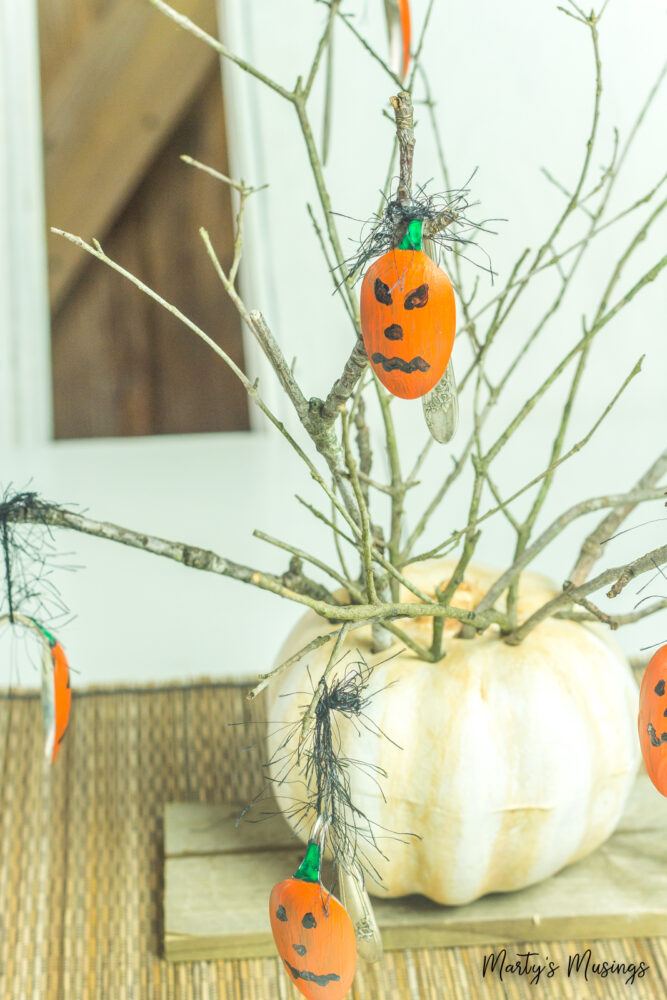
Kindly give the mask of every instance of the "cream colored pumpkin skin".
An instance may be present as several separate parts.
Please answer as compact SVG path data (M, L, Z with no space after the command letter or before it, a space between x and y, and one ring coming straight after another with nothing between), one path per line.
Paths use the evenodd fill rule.
M371 703L369 714L391 741L341 721L341 754L379 766L389 775L382 783L385 801L372 778L360 769L351 773L352 800L381 829L419 834L422 839L382 840L387 859L373 857L383 879L385 897L419 892L443 904L462 904L488 893L522 888L548 876L592 851L611 834L621 815L638 767L639 752L635 735L638 690L625 659L616 646L597 629L561 620L546 620L519 647L506 645L492 632L471 641L454 638L455 622L445 633L446 658L436 664L425 663L406 651L373 655L370 651L370 629L360 629L349 636L347 663L353 664L357 648L368 662L378 662L368 691L383 689ZM308 688L307 667L315 683L326 666L331 647L322 647L278 677L268 689L267 716L273 723L296 721L301 706L287 694ZM281 662L322 632L322 621L309 612L295 627L278 657ZM524 617L554 591L543 577L523 574L519 616ZM472 567L455 603L474 606L496 573ZM419 566L419 586L430 592L452 572L450 560ZM274 786L280 807L286 812L303 790L298 784ZM402 624L416 636L431 629L426 621ZM285 731L269 736L269 757Z

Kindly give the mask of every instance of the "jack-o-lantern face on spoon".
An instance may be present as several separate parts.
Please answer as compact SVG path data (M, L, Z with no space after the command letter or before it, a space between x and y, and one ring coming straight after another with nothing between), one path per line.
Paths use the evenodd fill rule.
M299 991L310 1000L343 1000L352 985L356 969L356 939L351 919L342 904L324 889L319 880L320 851L317 842L310 840L304 860L294 876L275 885L270 895L269 910L272 931L280 957L290 978Z
M638 725L641 750L649 777L659 792L667 797L667 644L656 652L649 663L643 677L640 692Z
M454 295L450 279L421 249L421 222L412 222L411 228L418 227L413 243L407 238L399 247L384 254L366 271L361 290L361 320L364 343L371 364L379 379L391 393L402 398L411 399L425 395L439 382L446 369L453 347L456 320ZM410 245L411 249L401 249L405 245Z

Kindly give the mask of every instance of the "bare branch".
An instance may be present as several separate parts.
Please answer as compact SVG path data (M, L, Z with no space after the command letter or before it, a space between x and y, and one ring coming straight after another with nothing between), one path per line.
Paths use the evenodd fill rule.
M615 581L607 596L616 597L631 580L644 573L653 570L656 566L667 562L667 545L654 550L635 560L626 566L621 566L608 569L593 579L577 587L572 586L571 581L566 581L563 592L541 607L504 640L510 645L519 644L535 626L548 617L552 616L564 607L577 603L582 599Z
M33 523L69 529L118 543L176 561L188 567L232 578L255 587L266 590L308 607L326 620L339 620L345 622L380 622L388 628L394 618L415 618L431 614L471 623L480 629L503 620L503 616L491 609L482 615L472 611L448 606L414 603L394 603L347 605L339 605L316 599L285 586L281 578L229 560L211 551L134 531L108 522L96 521L54 505L38 503L19 511L15 509L8 514L8 519L17 523Z
M202 228L200 234L220 280L240 315L259 343L295 410L300 422L327 463L344 503L344 507L339 505L339 511L350 524L358 519L359 513L346 481L342 464L340 446L332 431L331 423L321 419L318 412L319 401L306 399L264 318L259 311L249 311L235 288L231 279L226 275L211 243L208 233ZM339 503L317 472L315 477L334 503Z
M579 555L569 576L576 587L585 581L595 564L602 556L604 542L612 536L635 508L642 498L637 496L655 485L667 472L667 450L665 450L638 481L633 492L619 501L619 506L611 505L615 507L586 538L581 547Z
M659 489L650 489L640 480L636 489L629 493L604 496L589 499L574 505L552 522L550 526L535 539L531 545L524 549L511 565L494 583L477 607L478 611L492 606L511 583L517 573L528 565L571 523L580 517L597 510L624 504L628 511L634 509L638 504L661 498L664 493ZM577 586L577 581L573 581Z
M359 457L359 476L367 504L369 493L368 487L372 486L377 489L391 493L392 487L377 483L369 477L372 467L373 459L369 428L366 419L365 403L362 394L358 393L356 397L356 407L352 411L352 417L356 430L356 444Z
M667 559L667 545L657 549L645 556L612 573L612 577L617 576L616 581L607 594L608 598L616 598L622 591L634 578L642 573L656 568L662 565Z
M294 94L243 59L237 56L216 38L207 33L188 18L178 12L162 0L149 0L155 7L186 31L204 42L222 57L233 63L287 100L294 100Z
M286 551L318 568L337 582L349 592L352 597L362 603L364 599L362 594L349 579L345 578L333 568L315 556L298 547L274 537L256 528L253 532L253 536L273 546Z
M349 544L356 549L358 549L360 533L358 526L354 525L354 529L355 537L353 538L341 529L333 520L329 519L326 515L313 505L309 503L297 494L295 494L297 501L314 516L325 524L334 534L336 538L345 540ZM335 506L334 510L339 510Z
M339 630L318 636L307 644L294 654L281 663L268 673L260 675L260 681L247 695L248 700L253 700L265 689L272 679L289 668L299 661L310 652L314 651L332 640L338 634Z
M178 562L187 567L231 578L244 583L267 590L312 607L321 602L313 601L306 595L284 585L281 578L235 562L206 549L184 543L171 541L106 522L98 521L57 506L38 501L22 510L11 511L8 519L21 523L32 523L67 529L117 543Z
M420 67L421 59L423 48L434 7L435 0L429 0L428 5L416 47L413 56L413 63L408 85L406 89L412 91L417 73Z
M497 322L503 322L514 307L528 282L538 270L546 253L550 251L567 220L577 207L582 190L585 183L597 134L600 112L600 101L602 90L601 69L598 32L595 19L582 21L590 28L595 68L595 93L591 126L579 175L571 196L548 237L539 248L527 273L514 294L502 318Z
M356 28L353 22L353 15L338 11L338 16L347 28L359 42L370 56L377 62L396 85L402 87L402 81L393 71L386 61L381 57L377 51L363 36ZM318 2L323 3L331 9L334 6L331 0L318 0Z
M356 328L360 331L359 309L358 302L352 288L352 283L336 226L329 193L324 177L322 165L313 134L306 107L306 101L302 90L297 86L294 98L294 102L314 181L316 186L330 244L334 255L336 266L340 275L341 286L345 293L353 316Z
M285 358L262 313L257 310L253 310L248 313L248 323L272 367L283 389L290 400L302 424L307 425L309 416L309 404L294 376L292 369Z
M359 337L359 324L351 305L346 291L336 277L336 268L331 259L327 245L321 228L316 218L311 204L307 203L307 210L310 218L324 258L326 262L328 271L331 276L335 293L340 297L347 314L355 330L355 334Z
M610 628L615 629L644 619L658 612L667 608L667 598L640 610L612 616L606 616ZM586 612L566 611L557 612L553 617L560 619L582 622L600 620L598 608L596 612L590 611Z
M368 509L359 481L357 473L357 466L352 453L349 440L349 422L346 412L343 412L343 446L346 466L348 471L357 504L361 517L361 549L368 603L379 604L375 584L372 552L373 542Z
M556 266L573 252L588 244L595 238L652 200L657 192L667 180L667 174L664 174L656 184L648 192L604 223L589 232L563 250L552 256L537 267L528 271L521 277L511 282L499 293L491 298L475 313L471 317L468 323L459 328L458 333L466 332L486 312L511 290L520 288L532 281L535 276ZM509 311L509 306L502 318L504 323Z
M243 180L237 181L186 154L182 154L180 158L184 163L193 166L234 189L241 194L245 194L249 195L266 189L270 186L266 184L256 187L246 185Z
M329 14L325 28L317 47L307 79L303 90L304 96L307 99L312 89L322 57L324 52L331 43L332 31L334 18L338 12L341 0L331 0L328 4L329 8Z
M359 380L368 367L368 359L362 339L359 337L356 341L351 353L346 362L342 374L335 382L320 410L320 417L327 423L332 423L340 413L342 408L354 391Z
M391 103L394 110L397 137L400 154L400 172L397 199L407 205L411 200L414 148L415 144L413 107L410 93L402 90L399 94L390 98Z
M562 412L559 426L551 449L550 464L554 467L542 481L528 513L518 528L518 536L514 557L515 563L528 543L536 520L549 492L556 471L555 464L561 454L575 399L579 389L588 358L590 343L588 342L581 352ZM514 576L509 588L507 606L509 620L512 625L516 625L519 594L520 572Z
M622 295L618 290L625 267L667 205L665 199L647 217L613 269L592 320L584 324L581 338L530 396L488 450L482 449L482 430L500 394L525 352L558 311L585 251L600 233L650 200L667 176L642 198L605 223L601 222L620 167L665 73L652 89L619 156L617 135L611 160L595 179L590 178L600 114L601 74L596 13L587 14L571 0L569 14L585 25L591 35L595 68L595 92L591 125L576 180L559 185L567 201L538 251L521 254L503 289L473 314L472 299L462 292L460 255L453 257L457 286L461 293L464 322L458 332L468 332L476 358L460 385L461 390L475 373L474 428L457 461L402 549L405 497L430 449L423 449L407 479L403 478L390 400L375 378L392 481L386 485L371 479L371 448L362 395L368 363L361 336L358 296L343 251L307 107L337 16L399 86L399 80L339 8L342 0L325 0L329 13L305 77L291 91L241 59L162 0L150 0L163 13L294 106L319 199L323 229L308 206L318 239L355 331L354 345L344 368L324 400L307 396L261 312L247 308L235 286L243 248L243 223L247 199L254 189L186 156L184 160L232 187L240 196L232 264L225 272L204 229L202 235L208 254L226 290L267 357L302 426L327 466L326 480L294 438L263 401L257 388L219 346L188 318L105 255L97 242L90 246L69 234L61 234L124 276L179 319L214 350L237 375L249 395L298 454L332 505L331 519L309 503L304 505L332 530L343 568L342 574L314 555L259 531L256 535L291 555L288 570L282 575L263 573L207 551L96 522L60 508L49 507L52 523L136 547L265 589L306 606L325 620L338 623L335 631L311 641L290 663L327 642L335 642L327 671L337 659L346 633L366 624L387 643L391 634L422 659L434 662L441 657L443 627L447 617L461 622L465 636L497 624L510 642L519 642L538 621L551 614L604 621L613 628L629 618L606 614L588 598L602 578L614 585L609 593L619 593L650 559L653 567L661 549L637 561L584 583L599 554L602 528L609 535L636 504L656 495L655 483L667 466L666 452L630 493L596 498L570 508L531 544L531 533L558 467L587 443L640 366L636 366L588 433L562 454L572 408L593 338L667 265L667 256L659 260ZM504 501L488 468L543 395L573 359L578 366L553 441L548 468ZM564 592L514 629L519 572L575 517L611 505L612 511L585 543ZM465 540L459 561L448 583L437 591L435 600L401 572L428 520L471 457L475 471L467 524L420 560ZM473 613L450 606L474 552L483 521L501 510L519 536L513 563L497 580ZM560 285L550 304L499 379L486 376L485 364L490 348L528 283L549 267L559 271ZM435 0L429 0L408 86L392 99L396 129L394 148L400 149L399 201L409 204L413 182L414 118L411 92ZM427 648L399 627L398 620L423 616L433 620L432 639ZM585 235L561 252L557 247L570 217L582 211L591 217ZM372 517L369 486L380 490L391 499L391 521L387 532ZM348 604L302 572L308 562L344 588ZM341 547L345 541L362 560L364 585L346 570ZM527 518L521 521L509 509L514 500L540 483ZM435 133L443 176L449 177L426 79L427 105ZM423 235L456 221L456 213L446 209L439 219L426 221ZM480 515L484 486L488 485L497 505ZM494 608L495 600L510 587L507 616ZM485 338L480 336L479 317L492 309ZM401 584L418 599L414 603L398 601ZM353 457L350 435L356 428L359 462ZM560 262L574 253L569 266Z
M638 373L641 367L640 359L598 419L585 436L578 441L563 455L539 474L523 486L500 505L495 506L470 523L464 528L454 532L440 545L429 551L408 559L410 563L440 556L444 547L449 548L455 542L490 517L497 513L532 487L537 484L555 468L562 464L583 448L588 442L615 404L629 383Z
M586 598L580 597L574 602L583 608L594 620L598 620L604 624L608 625L611 630L617 630L618 624L614 618L604 612L593 603ZM565 591L574 589L572 582L568 580L568 586L563 588Z

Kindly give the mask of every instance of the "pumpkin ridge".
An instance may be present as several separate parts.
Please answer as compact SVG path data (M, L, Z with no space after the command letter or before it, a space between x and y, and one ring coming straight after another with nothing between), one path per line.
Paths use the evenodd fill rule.
M393 659L382 664L386 654L373 655L370 648L370 627L358 631L341 646L340 655L358 650L374 669L373 686L384 691L373 703L372 720L403 750L380 738L357 734L341 725L341 754L374 765L388 776L381 781L386 803L367 777L352 775L351 796L371 820L389 831L418 833L422 839L386 840L387 859L379 858L380 896L388 898L417 892L445 905L460 905L486 892L509 891L550 875L597 847L608 835L620 815L633 781L639 755L636 728L638 690L626 661L612 637L601 635L596 628L558 619L546 619L515 649L491 634L469 641L446 637L447 657L439 664L426 663L395 646ZM281 695L301 688L307 675L305 665L295 664L270 688L265 712L278 723L294 723L297 706ZM409 576L426 593L452 574L451 560L443 559L416 566ZM278 654L280 663L322 631L321 623L308 611ZM553 593L553 585L542 574L523 574L519 602L527 610ZM464 575L472 603L498 574L491 566L471 566ZM504 819L509 831L510 865L496 864L493 879L487 864ZM323 674L329 656L325 647L307 656L313 683ZM300 791L292 785L278 802L287 813ZM507 782L506 775L516 770L516 782ZM523 853L528 863L524 871L518 864ZM555 705L549 695L552 690L560 691ZM420 626L405 625L412 636ZM662 724L662 714L650 721ZM661 707L667 709L667 690ZM498 700L498 687L506 693Z

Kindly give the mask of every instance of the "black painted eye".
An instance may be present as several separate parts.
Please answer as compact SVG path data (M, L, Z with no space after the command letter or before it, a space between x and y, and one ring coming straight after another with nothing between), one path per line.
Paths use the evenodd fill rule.
M383 304L388 305L392 305L392 298L389 286L384 283L380 278L375 278L374 291L376 300Z
M429 287L427 283L424 283L409 293L406 297L404 303L405 310L411 310L417 308L422 308L427 304Z
M311 929L316 927L317 925L316 921L312 913L308 911L304 916L302 920L302 926L307 929Z
M654 689L655 693L660 696L665 695L665 680L661 679L657 684Z
M288 918L287 917L286 911L283 905L279 905L276 911L276 915L277 919L281 920L286 922Z

